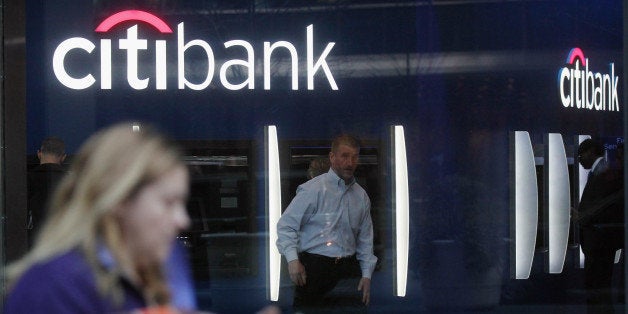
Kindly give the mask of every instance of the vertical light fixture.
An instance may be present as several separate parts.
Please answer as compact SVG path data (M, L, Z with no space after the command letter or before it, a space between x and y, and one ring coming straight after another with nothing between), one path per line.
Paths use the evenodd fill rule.
M510 226L511 238L515 240L511 242L511 278L520 279L525 279L529 278L534 256L536 240L538 220L538 189L534 155L529 133L525 131L516 131L511 134L511 159L510 163L511 208L511 219Z
M546 244L548 248L548 253L545 266L547 272L552 273L561 273L564 265L568 241L570 222L570 188L567 161L562 135L558 133L550 133L546 135L545 166L544 196L546 209L545 220L547 228L546 239Z
M580 165L578 156L577 155L577 150L580 144L585 140L592 137L589 135L578 135L577 139L578 147L575 148L574 155L574 161L577 165L578 173L577 171L578 192L577 199L579 203L583 192L586 185L589 170L586 169ZM578 244L579 262L579 268L584 268L585 258L581 248L580 244Z
M276 247L277 233L276 226L281 214L281 198L280 169L277 134L276 125L265 126L265 167L266 179L265 183L266 205L267 228L268 232L267 245L268 249L267 254L268 276L267 291L268 289L268 296L271 301L277 301L279 295L281 256Z
M392 147L393 173L392 187L394 211L394 224L393 229L395 232L395 259L394 263L395 271L395 294L403 298L406 294L408 263L409 239L409 200L407 164L404 130L403 126L398 125L392 127L392 133L393 143Z

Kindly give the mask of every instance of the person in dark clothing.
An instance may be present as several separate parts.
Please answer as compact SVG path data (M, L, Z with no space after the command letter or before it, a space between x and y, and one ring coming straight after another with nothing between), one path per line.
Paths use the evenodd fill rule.
M585 286L587 290L587 304L591 313L604 312L608 309L612 312L611 286L615 251L623 246L623 177L609 167L608 163L603 157L603 148L598 142L589 139L582 142L578 149L578 156L580 164L586 169L590 169L588 179L582 194L575 221L579 223L580 235L580 241L585 258Z
M44 139L40 148L37 153L40 164L36 167L28 171L27 183L28 199L27 205L28 215L27 219L28 239L29 248L31 247L39 229L43 222L47 214L47 205L49 197L65 174L65 170L62 164L66 157L65 150L65 144L60 138L54 137L49 137Z

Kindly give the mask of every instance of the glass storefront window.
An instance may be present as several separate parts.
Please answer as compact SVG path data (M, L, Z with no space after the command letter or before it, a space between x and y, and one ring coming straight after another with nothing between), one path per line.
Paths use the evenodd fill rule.
M621 1L547 1L529 0L507 1L374 1L230 1L116 0L47 2L38 0L4 1L3 125L2 196L5 204L1 269L27 252L27 171L38 165L37 151L44 137L57 136L65 140L68 165L83 142L98 130L123 121L135 126L154 125L180 145L191 176L187 208L192 225L177 238L188 251L198 310L222 313L252 313L271 303L290 314L294 291L284 256L281 260L278 301L270 299L270 236L274 230L268 226L268 179L265 127L276 126L282 211L296 196L298 187L309 180L308 168L313 160L328 160L332 137L345 132L357 136L362 144L355 180L370 196L374 254L378 259L372 279L370 311L379 312L451 311L470 312L479 310L552 312L565 308L580 312L588 307L580 225L574 219L587 178L578 146L588 136L602 143L608 167L619 174L624 164L616 158L624 150L624 9ZM611 304L617 311L624 310L624 251L612 268ZM342 281L336 292L342 296L353 293L355 283ZM399 221L399 204L407 200L408 218ZM616 220L612 225L621 234L624 221ZM403 137L395 137L395 126L403 127ZM398 232L407 222L407 233ZM401 138L403 150L394 145ZM399 195L406 185L408 194Z

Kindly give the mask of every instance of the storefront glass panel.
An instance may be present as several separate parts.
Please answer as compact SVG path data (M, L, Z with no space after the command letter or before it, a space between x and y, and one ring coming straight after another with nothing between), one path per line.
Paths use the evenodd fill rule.
M587 135L602 141L610 167L621 168L615 157L624 138L623 13L622 1L220 1L52 1L25 0L25 97L24 168L33 168L42 138L54 135L65 140L69 164L80 145L98 129L123 121L140 128L152 124L174 139L183 149L191 175L191 194L187 207L192 223L178 238L188 250L199 310L223 313L253 313L271 302L291 313L293 287L282 257L278 301L270 299L269 227L265 127L276 126L279 149L281 208L285 209L295 195L298 186L308 180L307 168L312 159L327 158L333 136L351 132L363 142L356 180L369 194L374 227L374 251L379 260L372 281L371 311L387 313L478 310L554 312L557 308L581 311L587 308L577 226L569 220L569 207L577 207L581 177L577 150L581 136ZM406 159L408 221L396 221L400 202L397 164ZM623 310L623 252L614 270L613 290L616 310ZM525 190L534 228L517 224L517 193ZM24 253L25 237L2 236L12 250L4 264ZM528 240L528 257L516 260L522 227ZM399 278L403 262L397 252L405 247L401 241L407 243L407 278ZM403 150L396 146L394 130L403 130ZM9 213L5 208L5 225L21 225ZM555 197L562 198L556 219L552 207ZM524 170L529 178L524 189L519 191ZM339 294L356 289L342 282ZM527 168L517 173L521 158L526 158ZM400 223L407 223L408 234L399 233ZM115 15L132 10L144 15ZM553 179L556 170L564 185Z

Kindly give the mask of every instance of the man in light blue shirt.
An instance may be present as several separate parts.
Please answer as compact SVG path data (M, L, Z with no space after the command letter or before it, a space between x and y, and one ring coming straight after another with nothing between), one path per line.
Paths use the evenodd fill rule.
M279 252L287 259L290 277L295 285L294 307L317 307L325 304L324 295L332 290L339 281L359 265L357 272L362 272L357 291L362 291L361 302L367 306L370 299L370 282L377 260L373 253L373 227L370 212L370 200L364 189L355 181L354 174L358 163L359 143L353 136L342 135L333 140L331 151L329 155L331 167L328 172L318 176L299 186L295 197L287 208L277 224L278 236L277 245Z

